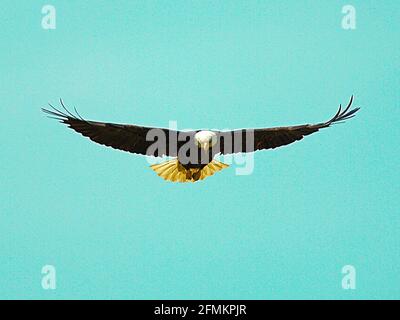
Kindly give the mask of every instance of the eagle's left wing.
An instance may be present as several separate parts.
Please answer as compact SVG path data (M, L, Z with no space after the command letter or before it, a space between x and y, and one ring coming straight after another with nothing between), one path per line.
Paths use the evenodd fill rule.
M318 131L323 128L326 128L333 124L352 118L360 108L350 109L353 101L353 96L352 96L349 103L343 111L341 105L333 118L325 122L316 124L307 124L295 126L257 129L246 129L223 132L217 132L219 144L218 143L220 154L229 154L243 152L251 152L259 150L271 149L290 144L296 141L303 139L303 137ZM229 140L229 144L225 142Z

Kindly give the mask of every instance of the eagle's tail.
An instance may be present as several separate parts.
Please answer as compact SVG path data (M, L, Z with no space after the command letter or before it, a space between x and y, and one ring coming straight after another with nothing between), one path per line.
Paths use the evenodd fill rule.
M194 182L205 179L206 177L211 176L215 173L223 169L228 167L229 165L223 163L216 160L213 160L208 164L202 168L193 168L187 169L176 159L168 161L159 164L151 165L151 168L161 177L166 180L174 182Z

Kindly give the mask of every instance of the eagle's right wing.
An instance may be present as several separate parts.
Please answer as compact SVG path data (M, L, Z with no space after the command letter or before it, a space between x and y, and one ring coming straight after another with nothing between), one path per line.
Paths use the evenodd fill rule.
M173 139L175 144L180 143L174 138L182 132L161 128L154 128L134 125L107 123L104 122L90 121L83 119L75 109L76 115L72 114L64 105L61 99L60 101L64 111L60 111L51 105L49 106L54 110L50 110L42 108L43 112L47 113L50 117L58 120L77 132L97 143L110 147L132 153L153 156L165 156L177 157L177 148L179 151L179 145L175 148L169 148L169 144L170 137L174 137ZM159 136L164 136L166 140L159 145L163 145L163 148L150 148L150 146L155 144ZM185 132L186 135L190 135L190 133Z

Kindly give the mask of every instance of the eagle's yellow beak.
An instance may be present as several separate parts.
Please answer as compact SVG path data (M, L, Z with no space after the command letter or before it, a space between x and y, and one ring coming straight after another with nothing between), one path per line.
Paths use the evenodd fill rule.
M203 143L202 145L202 149L207 152L209 149L210 144L207 142L208 143Z

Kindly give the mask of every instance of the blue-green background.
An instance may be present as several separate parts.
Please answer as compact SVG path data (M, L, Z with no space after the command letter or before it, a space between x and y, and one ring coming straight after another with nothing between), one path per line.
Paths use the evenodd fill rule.
M41 23L43 1L2 0L0 8L0 140L1 144L0 219L0 298L11 298L254 299L297 298L400 298L399 105L400 93L399 56L400 1L350 1L357 11L357 30L341 29L343 1L49 1L57 10L57 30L42 30ZM254 174L237 177L232 167L200 183L179 185L165 182L152 172L144 158L97 145L43 116L39 108L62 97L67 105L76 107L88 119L168 127L168 120L177 120L179 128L229 128L289 125L327 120L335 111L339 103L346 103L352 93L362 110L356 118L281 149L256 153ZM41 267L48 263L57 268L57 289L45 291L41 286ZM355 265L357 272L357 290L343 290L341 268L347 264Z

